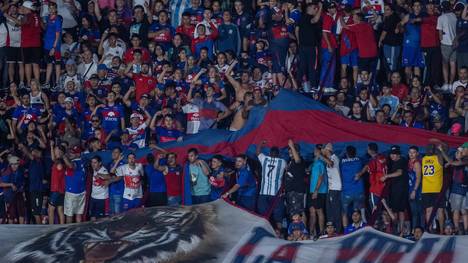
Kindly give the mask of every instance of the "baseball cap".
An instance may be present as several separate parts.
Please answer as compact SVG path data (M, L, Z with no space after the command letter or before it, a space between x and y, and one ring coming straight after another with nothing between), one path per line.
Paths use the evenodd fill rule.
M35 10L34 4L30 1L25 1L24 3L23 1L22 7L23 7L27 8L31 10Z
M18 158L20 157L14 156L10 156L8 159L8 161L10 165L13 164L19 164L20 159Z
M146 94L141 95L141 98L144 98L149 99L150 98L149 94L145 93Z
M401 151L399 146L397 145L393 145L391 148L391 149L390 153L393 154L401 154Z
M106 70L107 72L108 69L106 65L104 64L99 64L97 67L98 72L100 70Z
M465 149L468 148L468 142L465 142L465 143L460 146Z
M331 227L335 227L334 223L331 221L329 221L326 223L326 227L333 226Z
M432 4L436 4L436 1L434 0L427 0L426 3L426 5Z
M96 74L92 74L89 79L91 80L92 79L99 79L98 75Z
M463 10L465 6L463 2L458 2L454 5L453 10L456 11L461 11Z
M66 61L66 65L75 65L76 64L75 60L71 59L69 59Z
M328 5L328 9L335 8L337 7L335 3L333 2L332 2Z
M141 120L142 118L141 114L137 113L132 113L130 117L132 119L133 118L137 118Z
M73 98L69 97L65 98L64 102L67 103L68 102L69 103L73 103L74 102Z
M76 145L74 146L70 149L70 153L75 154L81 154L82 150L80 146Z

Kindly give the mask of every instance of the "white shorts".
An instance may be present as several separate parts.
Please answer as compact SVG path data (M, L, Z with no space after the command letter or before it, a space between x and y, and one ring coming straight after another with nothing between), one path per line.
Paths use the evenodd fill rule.
M84 213L85 205L85 198L86 192L84 192L79 194L69 193L70 192L65 192L64 203L64 214L67 216L81 215Z

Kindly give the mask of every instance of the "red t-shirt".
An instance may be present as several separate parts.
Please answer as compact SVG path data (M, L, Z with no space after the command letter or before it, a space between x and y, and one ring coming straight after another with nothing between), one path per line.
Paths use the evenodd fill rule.
M34 47L41 47L41 34L40 17L35 13L30 13L26 15L26 23L21 26L21 47L25 48Z
M149 51L145 48L142 47L138 48L133 48L133 47L129 49L124 53L124 62L127 64L133 61L134 57L133 54L135 49L140 49L142 53L142 61L148 63L146 62L150 62L150 55Z
M194 36L195 26L192 25L188 27L186 27L182 25L181 25L176 28L176 32L182 34L186 36L191 40L195 37Z
M328 14L324 14L323 17L323 23L322 32L328 33L328 37L330 44L332 48L337 48L337 44L335 34L336 30L336 26L337 24L333 17ZM324 48L328 48L327 44L324 37L322 37L321 43L321 47Z
M157 83L157 79L151 76L145 76L141 74L133 74L133 79L135 83L135 92L136 100L139 101L142 95L145 94L149 93L155 89Z
M385 156L381 155L380 155L373 159L369 162L369 173L370 187L369 191L374 194L382 198L382 194L385 186L385 183L380 180L386 173L387 171L386 160Z
M400 102L401 101L407 97L409 92L409 91L408 87L404 84L401 83L397 85L392 85L392 95L393 95L399 98Z
M351 31L347 29L343 28L343 29L340 35L341 44L340 45L340 55L342 56L347 55L357 48L356 38L354 33ZM349 16L346 21L346 25L350 25L354 23L352 18L353 17Z
M61 170L59 169L57 164L53 164L51 171L51 192L55 192L62 193L62 195L65 191L65 168L63 165Z
M168 167L169 172L165 175L165 179L167 188L167 195L170 196L181 196L182 194L182 173L180 167Z
M377 57L378 52L377 51L377 47L373 27L367 23L361 22L361 23L352 25L348 28L355 34L358 51L360 58L372 58Z
M425 17L422 19L421 28L421 35L420 44L422 48L437 47L440 45L439 36L438 30L436 29L438 17L434 15L429 16Z

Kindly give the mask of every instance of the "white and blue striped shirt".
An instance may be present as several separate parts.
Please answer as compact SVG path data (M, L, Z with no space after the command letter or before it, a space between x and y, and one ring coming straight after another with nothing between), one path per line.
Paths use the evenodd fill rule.
M260 195L266 195L275 196L278 192L282 184L282 180L287 164L285 160L280 158L273 158L260 153L258 156L260 162L262 166L262 177L261 184Z

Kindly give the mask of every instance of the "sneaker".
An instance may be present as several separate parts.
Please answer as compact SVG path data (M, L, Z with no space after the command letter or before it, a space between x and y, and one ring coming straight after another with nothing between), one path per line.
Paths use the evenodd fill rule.
M42 89L48 90L49 88L50 90L50 85L51 84L47 83L43 85L42 84Z

